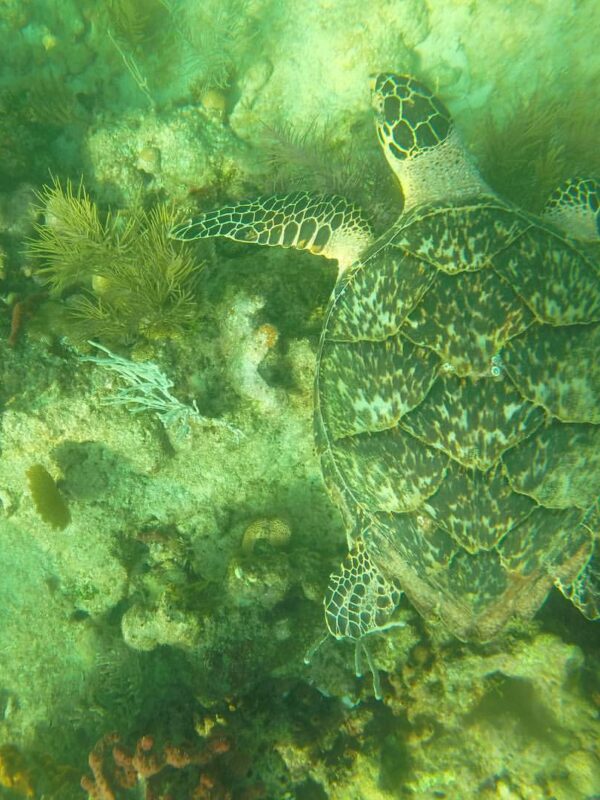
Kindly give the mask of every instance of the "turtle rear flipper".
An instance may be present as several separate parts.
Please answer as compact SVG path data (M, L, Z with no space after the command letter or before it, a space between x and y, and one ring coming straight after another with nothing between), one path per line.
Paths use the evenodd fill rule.
M556 581L556 585L565 597L570 600L577 609L589 620L595 620L600 619L600 502L598 502L585 524L595 535L590 556L573 581L564 585L560 580Z
M596 544L595 551L587 564L571 585L562 590L563 593L587 619L592 620L600 619L600 556L598 545Z
M362 656L364 655L372 674L374 694L378 700L382 697L378 673L365 640L366 636L400 626L404 623L389 619L400 601L401 592L397 586L386 578L371 560L361 538L354 541L354 547L348 554L341 565L340 571L331 575L324 602L326 623L330 633L337 639L351 639L355 644L355 672L358 678L363 675Z

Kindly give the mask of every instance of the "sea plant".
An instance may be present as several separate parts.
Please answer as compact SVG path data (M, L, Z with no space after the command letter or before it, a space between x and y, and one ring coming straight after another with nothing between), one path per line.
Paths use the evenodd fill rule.
M197 316L195 280L201 267L188 252L167 237L167 233L174 221L174 213L170 207L160 203L148 212L139 208L132 211L102 214L81 183L75 188L69 180L64 187L57 178L37 194L39 219L35 226L35 235L27 244L28 255L39 265L34 274L48 289L52 298L60 298L66 303L70 322L68 334L80 342L90 338L128 343L141 339L149 340L174 338L188 329Z
M181 70L195 84L196 92L202 93L211 89L225 89L229 87L243 57L248 50L248 43L256 34L253 25L252 16L248 15L243 0L207 0L202 3L191 4L176 0L161 0L170 11L181 52Z
M395 211L397 204L397 187L390 179L383 160L373 147L371 125L364 126L364 118L358 118L349 128L349 135L341 139L338 132L339 126L330 121L314 119L305 126L300 127L289 121L274 122L263 125L257 145L267 180L275 191L295 189L341 195L356 202L364 209L368 209L374 218L384 220L388 218L390 207Z
M273 174L276 189L293 187L305 189L317 187L324 192L351 195L364 176L367 166L363 163L355 164L356 158L343 157L336 146L333 126L314 120L303 128L299 128L289 121L264 125L260 144L268 170ZM356 169L352 170L353 163Z
M59 296L73 287L90 286L96 265L111 258L121 246L121 238L115 228L115 218L107 217L101 220L98 208L93 202L81 183L75 189L71 181L67 181L64 188L56 177L50 183L37 192L35 210L42 219L34 224L35 236L27 242L27 254L41 265L36 270L36 275L47 287L52 296Z
M56 70L48 70L32 75L22 82L22 99L19 105L20 112L26 121L42 126L49 126L53 128L62 128L84 121L86 117L86 110L71 87L67 76Z
M135 49L144 47L151 39L159 37L169 23L170 7L160 0L107 0L105 6L109 27L113 35L121 41L126 42L128 46Z
M539 90L535 95L519 97L499 118L489 115L477 137L479 143L477 149L482 171L492 187L503 196L534 212L540 212L553 189L563 181L577 175L600 175L600 156L596 145L597 127L593 111L585 93L573 93L571 97L558 100Z

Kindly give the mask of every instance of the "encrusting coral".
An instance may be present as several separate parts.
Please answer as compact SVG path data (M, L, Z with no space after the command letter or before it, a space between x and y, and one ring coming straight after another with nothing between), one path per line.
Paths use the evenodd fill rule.
M30 798L34 798L34 792L30 776L22 754L15 746L9 744L0 747L0 795L2 787L8 788L16 796Z
M81 786L88 794L89 800L116 800L118 790L139 789L137 796L149 800L158 800L173 796L168 789L173 770L183 770L192 765L204 767L210 764L215 757L227 752L231 748L226 738L213 738L203 748L187 748L166 744L161 748L156 747L154 737L146 735L139 738L133 752L122 745L119 734L109 733L101 738L92 749L88 759L93 778L85 775L81 780ZM201 771L195 780L196 786L187 797L208 800L228 797L217 789L216 780L209 771ZM202 790L209 788L217 790L210 793Z

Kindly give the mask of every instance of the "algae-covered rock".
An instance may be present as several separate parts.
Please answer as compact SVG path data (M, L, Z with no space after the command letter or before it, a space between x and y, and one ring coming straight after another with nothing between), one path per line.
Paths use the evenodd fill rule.
M197 646L201 630L198 619L192 614L183 612L179 609L171 607L164 596L156 608L147 608L134 606L127 610L121 619L121 624L124 641L131 647L137 650L148 651L161 645L165 645L187 649L191 649Z
M291 569L288 557L285 553L270 553L254 558L234 558L229 565L227 575L227 589L234 603L242 605L251 605L269 608L284 599L290 588L291 580Z
M406 741L411 753L412 769L406 787L418 797L428 797L427 791L432 790L463 798L479 797L475 786L481 787L483 797L543 797L544 786L557 782L569 787L570 797L585 798L592 778L578 778L582 773L575 769L558 779L557 765L576 764L587 744L600 741L600 724L578 676L583 668L583 654L578 647L564 643L556 635L540 634L531 639L518 642L508 649L495 652L463 652L456 658L447 650L437 653L431 662L406 668L390 678L395 691L385 701L398 714L406 714L412 730ZM595 757L583 758L588 776L598 767Z
M226 180L229 191L240 192L255 170L249 148L233 137L231 131L202 111L199 106L167 116L159 116L151 112L141 111L98 128L90 133L87 144L91 158L95 166L96 179L102 187L102 201L117 205L135 203L141 192L164 193L178 205L188 205L188 192L202 188L207 193L212 186L216 191Z

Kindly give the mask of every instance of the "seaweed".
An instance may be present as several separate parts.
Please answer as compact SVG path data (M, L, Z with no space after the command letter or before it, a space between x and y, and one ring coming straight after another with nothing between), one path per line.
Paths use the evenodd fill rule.
M182 55L182 66L184 73L191 76L195 84L195 92L200 94L211 89L227 89L231 84L237 71L241 57L248 49L248 42L255 34L252 25L252 18L248 15L243 0L214 0L202 3L186 4L178 0L164 0L171 12L178 38L183 46Z
M52 298L64 298L70 321L68 333L79 343L91 338L128 343L141 339L151 340L176 338L189 329L197 316L195 284L201 264L196 263L190 253L167 236L175 220L173 209L161 203L148 212L141 209L102 215L81 184L75 189L69 180L64 187L56 179L38 193L38 213L44 217L35 224L35 236L28 241L27 250L30 257L41 264L34 273L48 288Z
M318 187L322 192L348 194L359 185L365 170L364 163L352 169L353 158L342 158L335 144L333 126L319 123L315 119L302 129L288 121L277 124L265 124L263 130L262 145L264 163L268 171L272 173L276 189Z
M150 108L154 109L155 105L155 101L149 87L148 80L139 65L136 59L114 36L109 27L108 32L108 37L120 56L124 65L138 88L144 95L148 101Z
M27 82L27 86L25 90L22 114L27 120L39 125L61 128L85 121L87 114L86 110L79 101L75 92L71 89L65 76L52 71L44 74L33 75Z
M177 65L178 59L176 48L178 41L171 5L167 0L108 0L98 11L101 22L100 27L138 88L145 95L151 109L156 108L156 97L161 85L171 83L167 73Z
M561 182L576 175L593 176L600 175L600 155L596 145L597 133L593 110L585 93L574 93L570 99L554 99L540 92L530 97L522 97L514 103L500 121L490 115L485 121L478 150L482 173L491 186L505 197L530 211L538 212L542 209L550 194Z
M58 531L63 529L71 522L70 511L53 478L42 464L34 464L26 471L30 491L37 512L42 520Z
M362 117L351 128L352 136L342 141L337 130L338 125L332 122L313 120L305 128L299 128L289 121L264 125L258 146L262 152L263 165L274 191L299 189L341 195L357 203L384 227L392 222L398 211L399 200L397 189L381 156L369 120Z
M189 329L197 315L195 296L195 281L199 267L189 252L174 246L167 235L174 218L172 211L163 204L148 212L138 214L131 220L127 235L130 239L126 248L119 251L118 257L98 266L93 284L94 296L75 297L70 307L81 335L97 333L108 333L107 323L117 327L110 338L120 330L120 335L128 341L141 337L150 340L176 338Z
M170 9L168 5L160 0L108 0L106 4L106 11L112 33L116 38L127 43L129 47L136 49L147 44L152 39L161 35L169 21Z
M44 186L36 195L35 211L44 221L34 223L35 237L28 240L26 245L28 256L44 264L36 270L36 274L48 288L52 296L58 296L72 287L91 283L90 265L97 264L113 255L114 248L119 246L119 240L114 229L114 221L109 218L102 222L97 206L92 202L81 182L75 190L71 181L67 181L64 190L58 178L53 178L52 184Z
M195 86L195 92L201 95L211 89L226 89L231 85L250 39L253 35L252 18L248 16L244 0L208 0L202 3L185 3L180 0L109 0L105 7L104 20L108 36L137 85L153 103L147 75L153 79L149 82L156 91L167 80L166 75L171 72L171 83L182 80Z

